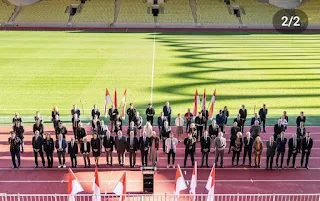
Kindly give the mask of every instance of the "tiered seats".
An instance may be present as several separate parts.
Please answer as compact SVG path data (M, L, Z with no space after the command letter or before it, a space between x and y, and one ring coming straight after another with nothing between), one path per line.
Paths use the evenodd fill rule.
M79 4L79 0L78 2L74 0L45 0L47 1L42 1L38 3L26 6L22 8L19 14L15 20L15 22L67 22L68 20L69 15L65 12L66 7L70 5L71 4Z
M320 5L320 1L318 0L311 0L309 1L308 1L299 8L300 10L304 11L307 15L309 19L309 24L319 24L320 22L320 10L319 12Z
M151 14L147 14L147 7L152 5L149 3L143 3L143 1L141 0L123 0L118 18L117 22L122 23L131 23L135 22L140 23L153 23L153 17Z
M81 13L75 15L72 20L74 22L107 22L109 23L113 21L114 11L114 0L93 0L89 1L86 1L83 8Z
M162 23L192 23L194 22L191 10L189 3L189 0L168 0L167 3L163 4L164 8L165 8L164 13L159 15L159 22Z
M4 3L1 0L0 2L0 24L2 24L8 21L14 11L14 6L9 5L9 6Z

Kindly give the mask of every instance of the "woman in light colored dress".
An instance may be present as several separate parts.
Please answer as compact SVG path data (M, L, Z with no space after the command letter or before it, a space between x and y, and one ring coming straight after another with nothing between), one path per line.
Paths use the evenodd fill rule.
M144 130L146 133L147 137L150 137L153 131L153 128L150 122L147 122L144 128Z
M156 166L157 160L157 154L159 147L159 139L156 135L156 133L157 132L153 131L150 138L150 143L149 158L149 162L153 163L152 164L152 166Z

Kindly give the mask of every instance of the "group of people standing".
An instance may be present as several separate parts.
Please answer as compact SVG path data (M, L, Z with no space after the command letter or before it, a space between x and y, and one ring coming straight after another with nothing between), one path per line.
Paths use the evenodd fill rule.
M167 101L157 119L159 138L153 128L155 111L150 103L145 111L146 117L146 122L144 127L142 117L132 103L127 110L128 122L127 137L123 135L123 120L120 116L117 108L113 107L108 110L110 121L110 129L100 118L100 112L95 104L91 112L91 139L88 143L89 136L82 124L80 111L75 104L70 112L73 134L69 142L66 141L67 130L60 118L59 109L55 106L52 111L51 120L55 129L56 141L52 138L50 133L44 134L43 120L39 112L36 113L33 129L34 135L32 139L32 145L36 169L39 155L44 168L45 166L44 152L47 156L47 168L53 168L53 153L56 148L60 168L66 167L64 155L69 154L72 167L77 167L77 154L81 154L83 158L85 167L90 167L90 154L94 159L95 165L99 167L99 159L102 152L106 152L106 161L108 166L113 166L113 152L116 152L119 166L124 166L125 153L128 152L131 169L136 166L136 154L139 150L141 154L141 165L146 166L150 164L156 166L158 159L158 152L162 141L162 151L167 154L167 167L175 167L175 157L177 150L177 146L182 140L184 147L184 163L182 167L186 167L189 155L192 167L194 165L197 141L200 141L201 153L201 166L209 167L209 154L213 148L215 155L215 163L217 167L220 158L220 167L224 167L224 154L227 142L224 136L229 115L227 107L219 111L207 130L208 112L205 108L195 116L188 110L183 116L179 113L173 122L176 129L176 137L171 128L171 121L172 109ZM259 111L259 118L256 112L251 119L249 131L244 132L244 126L247 119L247 109L242 105L230 131L229 154L232 150L232 166L239 165L240 154L243 148L243 158L242 165L244 165L247 157L252 168L252 152L254 156L254 163L255 167L261 168L261 157L264 145L260 137L261 132L266 132L265 127L268 111L265 104ZM308 168L308 162L313 142L304 125L306 118L302 112L297 119L297 131L289 140L287 167L292 156L292 167L295 167L295 160L298 153L302 151L301 167L306 159L304 167ZM274 156L276 155L276 167L283 168L283 162L287 139L284 137L288 122L288 118L285 111L274 128L274 133L266 144L267 169L272 169ZM20 168L20 152L24 152L24 130L21 117L16 113L13 119L13 130L9 139L13 168ZM188 135L184 138L184 126ZM15 158L19 161L17 165ZM115 136L111 136L114 131ZM242 133L246 134L242 138Z

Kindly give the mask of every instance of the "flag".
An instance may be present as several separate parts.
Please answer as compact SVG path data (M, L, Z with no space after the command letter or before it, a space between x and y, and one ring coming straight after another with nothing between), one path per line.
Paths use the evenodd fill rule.
M111 97L107 88L106 89L105 101L104 108L104 115L108 114L107 113L107 106L110 102L111 104Z
M122 101L122 111L121 116L123 120L125 119L125 115L126 103L126 91L125 89L124 94Z
M208 180L206 184L206 189L208 190L208 194L207 201L214 201L214 195L215 179L215 167L214 169L215 164L212 168L212 169L208 178Z
M115 194L120 196L120 197L119 201L125 201L126 187L126 172L124 172L124 173L118 182L113 190L113 194L114 192Z
M117 107L117 92L115 88L114 95L114 100L113 104L116 109Z
M186 190L187 188L187 186L182 173L179 164L178 167L176 171L175 182L175 186L174 197L173 201L177 201L179 197L180 193L180 191Z
M101 196L100 196L101 194L99 181L98 172L97 166L95 169L94 178L92 189L93 193L93 197L92 200L95 201L101 201Z
M74 195L75 195L80 192L84 191L81 185L74 174L70 168L69 167L68 184L68 189L69 201L75 201L75 199Z
M214 112L214 108L216 97L216 90L215 88L213 95L211 99L211 102L209 112L209 118L212 119L213 117Z
M202 105L201 107L205 112L206 108L206 91L204 88L204 92L202 100Z
M200 99L198 93L197 89L194 97L194 104L193 117L194 119L197 115L197 111L198 105L200 103Z
M190 196L190 201L195 201L196 199L196 195L195 197L196 192L197 182L197 163L195 160L195 163L191 179L190 186L190 192L189 190Z

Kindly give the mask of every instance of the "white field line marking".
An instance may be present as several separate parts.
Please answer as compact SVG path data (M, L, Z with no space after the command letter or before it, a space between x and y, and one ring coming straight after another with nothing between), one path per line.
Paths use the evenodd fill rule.
M154 79L154 74L155 60L155 56L156 42L155 38L156 34L154 31L153 45L153 49L152 62L152 67L151 82L151 88L150 99L150 103L152 103L153 99L153 95Z

